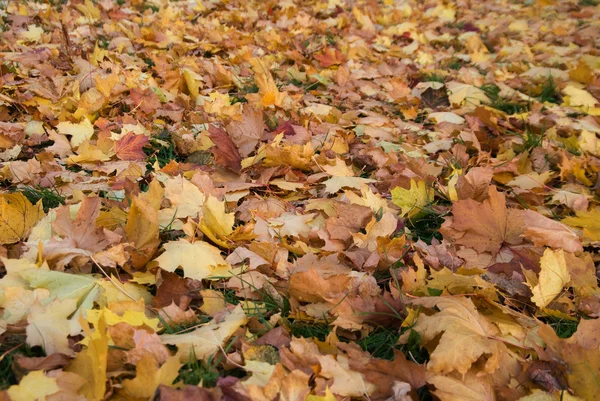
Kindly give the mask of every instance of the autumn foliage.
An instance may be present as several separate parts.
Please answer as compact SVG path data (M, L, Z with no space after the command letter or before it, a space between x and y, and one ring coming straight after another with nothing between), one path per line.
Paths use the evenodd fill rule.
M600 240L600 7L595 0L478 1L472 0L258 1L4 0L0 14L0 400L327 401L358 399L377 401L582 401L600 400L600 293L597 280Z

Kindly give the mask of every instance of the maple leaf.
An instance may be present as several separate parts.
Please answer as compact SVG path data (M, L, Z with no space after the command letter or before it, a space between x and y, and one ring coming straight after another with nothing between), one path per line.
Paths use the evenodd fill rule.
M237 148L230 137L224 129L218 128L213 125L211 125L208 130L210 139L216 145L212 148L212 152L215 158L216 163L228 168L238 174L241 170L241 156Z
M149 354L145 354L136 364L136 377L133 379L123 380L123 389L125 393L133 397L148 398L152 397L159 385L171 385L178 376L180 367L182 366L177 357L173 356L168 358L164 364L159 367L155 359Z
M583 239L589 241L594 241L592 242L600 241L600 208L596 208L588 211L584 210L580 210L576 211L576 216L564 218L561 222L572 227L578 227L583 229Z
M142 148L149 143L149 138L145 135L137 135L132 132L129 132L114 143L114 151L118 159L123 160L130 161L143 160L146 156Z
M264 161L265 166L273 166L288 165L300 169L309 169L313 163L314 150L312 144L309 142L304 145L292 144L282 144L279 142L274 142L266 146L265 163Z
M532 241L535 246L550 246L554 248L561 248L568 252L576 253L583 250L581 242L577 235L562 223L553 220L531 210L525 210L522 214L525 225L524 237Z
M481 202L470 199L453 202L453 216L443 224L440 231L444 236L452 239L455 243L473 248L478 252L490 252L495 255L504 243L515 245L522 242L521 234L523 233L522 218L522 211L514 209L507 209L504 195L496 190L496 186L490 186L488 192L488 198Z
M69 346L68 335L79 335L79 328L71 323L68 318L77 308L77 299L68 298L64 300L55 300L44 305L37 303L32 304L28 314L27 338L27 343L31 346L40 345L48 355L56 352L74 356L73 350Z
M87 348L77 354L70 366L65 369L68 372L72 372L77 374L86 380L79 393L91 401L99 401L103 399L106 392L106 383L107 379L106 375L108 358L108 350L109 338L106 323L102 316L98 319L98 324L93 332L84 324L84 331L88 340Z
M496 400L496 394L491 376L483 373L468 372L466 375L460 376L456 374L452 375L427 374L427 382L435 386L436 390L432 392L442 401L492 401Z
M398 222L394 214L388 212L383 215L379 221L374 216L365 228L366 234L358 233L352 234L356 246L367 249L372 252L376 250L378 245L377 238L386 238L396 231Z
M289 285L290 295L299 300L305 302L321 302L331 300L346 290L349 285L351 280L350 276L342 274L332 275L328 277L323 277L314 267L305 272L300 272L292 274L290 278Z
M375 390L375 386L366 380L362 373L351 370L349 366L349 358L342 354L338 354L337 359L330 355L321 355L317 356L319 362L321 366L321 370L320 375L333 380L333 384L330 387L332 393L344 396L351 396L355 397L368 396Z
M182 334L167 334L161 335L161 341L165 344L174 345L178 347L178 355L181 362L186 362L193 357L199 360L204 360L222 348L224 342L241 326L249 320L240 304L229 313L225 317L223 321L219 322L213 320L209 323L190 332Z
M256 84L259 89L257 96L262 106L266 107L274 105L281 107L286 96L286 93L280 92L270 72L263 62L256 58L249 59L249 61L255 74L255 80ZM250 96L248 100L253 100L254 96Z
M430 203L433 198L434 193L432 188L428 188L426 183L424 181L411 179L410 184L410 189L406 189L401 187L397 187L391 190L392 198L392 202L401 208L401 216L408 216L408 218L416 218L425 213L424 208Z
M350 368L362 373L367 380L375 385L376 389L370 396L374 399L386 399L392 396L394 392L393 387L395 383L401 382L409 384L410 389L417 390L425 385L426 367L407 360L405 356L399 351L394 351L394 359L391 361L371 357L371 356L356 345L351 343L348 344L338 343L337 346L348 354Z
M539 333L546 344L547 348L545 355L545 359L552 358L558 358L566 363L569 369L567 376L569 387L573 389L574 395L585 400L596 400L600 390L600 383L597 381L600 376L600 345L597 334L600 329L599 322L597 319L590 320L582 319L579 323L575 332L570 338L566 339L559 338L551 327L545 324L540 325Z
M203 233L209 237L212 241L224 247L228 247L229 244L226 241L228 236L233 233L233 226L235 221L235 217L233 213L225 213L225 202L219 201L214 197L208 196L203 205L203 212L199 227Z
M70 208L67 206L59 207L56 212L56 218L52 226L56 233L65 239L71 240L76 248L93 252L97 252L103 250L109 245L109 241L102 229L96 226L96 219L99 217L101 202L99 197L84 197L74 220L70 218Z
M182 238L177 241L171 241L163 245L165 252L156 259L161 268L170 272L174 272L179 267L183 268L185 277L201 280L213 276L222 276L229 277L233 275L231 267L222 256L219 249L203 241L198 241L191 243Z
M498 329L480 314L471 300L467 298L457 297L431 297L414 299L410 304L431 308L437 307L440 311L430 316L421 314L412 328L420 334L422 344L428 344L441 335L439 342L430 354L430 360L427 365L428 372L445 374L456 371L464 375L480 357L487 357L484 369L486 373L493 373L500 367L499 362L503 354L510 353L505 344L495 339L499 333ZM402 338L408 338L405 334Z
M21 401L44 400L49 396L59 392L60 390L56 379L46 376L42 370L38 370L29 373L23 377L18 385L11 386L7 391L7 393L11 401Z
M327 68L334 65L338 65L342 64L345 60L344 56L338 49L332 48L326 48L319 54L314 55L313 58L319 61L324 68Z
M17 242L25 238L33 227L44 215L41 201L34 205L20 192L15 194L4 194L0 195L0 244L8 244Z
M254 151L262 136L264 130L263 113L249 106L245 106L243 111L242 120L240 121L232 120L226 127L227 130L233 142L239 150L241 157L246 157Z
M75 148L82 144L85 141L90 139L94 133L94 128L89 119L85 118L81 123L76 124L68 122L62 122L57 125L57 130L60 134L65 135L71 136L71 145Z
M533 295L531 299L538 307L543 308L547 306L552 300L562 292L564 287L570 280L569 270L567 267L564 252L562 249L555 251L550 249L546 249L540 261L541 269L538 282L535 286L531 286L532 293Z
M127 216L127 222L124 229L129 241L133 242L136 249L136 254L132 256L133 262L135 267L142 266L151 257L159 245L159 231L158 212L163 194L163 190L158 181L153 181L150 185L146 193L132 199L132 203Z

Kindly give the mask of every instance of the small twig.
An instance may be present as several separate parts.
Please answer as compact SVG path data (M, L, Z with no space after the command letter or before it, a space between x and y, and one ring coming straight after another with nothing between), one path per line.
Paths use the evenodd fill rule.
M110 282L120 291L135 302L137 302L137 299L130 294L123 288L110 276L107 273L95 259L91 254L90 257L91 259L95 264Z

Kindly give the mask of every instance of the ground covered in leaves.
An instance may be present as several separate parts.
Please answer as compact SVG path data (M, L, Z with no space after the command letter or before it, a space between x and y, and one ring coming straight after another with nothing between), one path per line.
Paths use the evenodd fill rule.
M600 238L600 49L600 8L594 0L483 1L387 0L272 1L2 0L0 12L0 245L0 400L132 400L327 401L361 399L377 401L458 400L599 400L600 391L600 292L596 279Z

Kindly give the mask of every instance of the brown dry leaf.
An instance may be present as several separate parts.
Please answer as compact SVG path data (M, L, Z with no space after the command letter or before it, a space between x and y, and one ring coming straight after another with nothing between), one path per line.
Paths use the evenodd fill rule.
M408 383L414 392L426 384L425 380L426 370L425 365L419 365L406 359L405 355L397 351L394 354L394 359L391 361L372 357L357 346L351 343L348 344L338 343L338 347L346 352L349 358L349 365L352 369L362 373L369 382L373 383L376 387L375 392L371 394L371 399L386 399L394 395L393 387L394 383L401 382Z
M212 152L215 158L216 163L233 171L239 173L241 169L241 157L239 151L226 131L211 125L209 129L209 134L211 141L216 145L212 148Z
M250 106L245 105L241 121L232 120L226 127L227 130L233 142L237 147L241 156L242 157L246 157L253 152L260 141L265 127L263 120L263 113L260 111L255 109Z
M431 309L436 307L440 310L429 315L420 314L413 328L421 335L421 344L429 344L439 336L439 342L432 348L427 366L429 372L439 374L445 374L456 371L463 375L467 373L471 367L479 358L483 357L485 362L484 371L490 374L501 368L500 363L502 356L511 352L502 341L494 339L499 333L498 328L493 325L482 315L478 311L472 301L468 298L452 296L445 297L432 297L415 299L411 304Z
M562 223L548 218L531 210L526 210L521 214L525 225L525 229L523 236L533 242L535 246L549 246L555 248L562 248L567 252L576 253L582 251L583 249L580 239L575 233Z
M515 245L522 243L523 223L523 211L515 209L507 209L505 196L497 190L496 186L491 186L488 191L488 198L481 202L470 199L453 202L453 216L445 222L439 231L446 237L458 244L473 248L478 252L490 252L495 255L504 244Z
M305 272L295 273L291 275L289 283L289 293L295 298L303 302L326 302L333 299L346 292L351 282L351 276L343 274L332 275L328 277L324 277L319 274L318 270L313 267Z
M101 202L99 197L84 197L74 220L70 218L70 210L68 206L64 206L59 208L56 213L56 219L52 226L57 234L66 240L71 240L76 248L93 252L98 252L104 249L109 245L109 241L104 231L96 226L96 221L100 212Z

